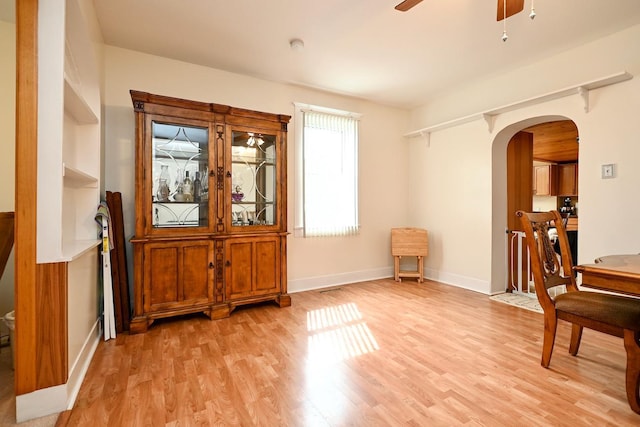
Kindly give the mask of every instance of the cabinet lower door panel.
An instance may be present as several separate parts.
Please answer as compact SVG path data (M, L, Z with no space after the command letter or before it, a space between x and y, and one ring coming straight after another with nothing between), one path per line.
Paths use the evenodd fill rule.
M227 300L231 301L238 299L263 296L280 292L281 267L280 248L280 237L274 237L229 239L226 243L225 256L227 260L226 265L225 279Z
M255 243L256 255L256 260L255 264L256 276L255 290L259 293L276 291L279 285L278 281L280 268L279 270L280 261L278 254L279 254L279 242L271 240L269 241L260 241Z
M232 299L239 296L247 295L251 295L252 288L253 262L253 242L233 242L228 245L227 255L228 263L226 264L227 272L227 288L228 298Z
M148 287L148 302L151 307L164 304L178 301L178 271L179 261L178 257L179 249L176 247L156 247L148 245L146 249L145 261L147 272L146 276Z
M182 264L183 268L182 288L183 300L201 300L205 302L212 299L212 280L210 276L209 259L210 255L209 244L203 244L184 247Z

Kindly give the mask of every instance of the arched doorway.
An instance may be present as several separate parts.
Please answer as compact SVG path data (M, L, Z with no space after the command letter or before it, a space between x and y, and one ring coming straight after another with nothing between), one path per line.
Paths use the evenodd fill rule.
M492 146L492 259L491 290L492 294L503 292L510 286L510 271L518 272L510 266L511 250L510 231L517 228L517 223L510 213L518 209L535 210L539 206L533 206L533 155L530 137L535 127L544 123L569 121L575 124L570 117L552 115L528 118L506 126L496 134ZM511 142L518 145L518 149L509 148ZM551 205L546 205L540 210L547 210ZM528 130L525 135L522 130Z

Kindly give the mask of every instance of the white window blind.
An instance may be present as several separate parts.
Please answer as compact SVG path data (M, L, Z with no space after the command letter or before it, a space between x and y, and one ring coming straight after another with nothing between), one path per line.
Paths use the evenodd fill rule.
M303 159L303 227L305 236L340 236L358 234L358 228L358 120L354 117L315 111L303 111L303 134L302 139Z

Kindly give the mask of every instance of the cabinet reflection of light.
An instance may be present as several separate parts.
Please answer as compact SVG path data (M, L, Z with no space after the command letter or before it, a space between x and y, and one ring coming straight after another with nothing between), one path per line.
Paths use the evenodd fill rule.
M261 135L256 136L252 133L248 133L249 137L247 141L247 145L251 147L257 144L259 146L263 145L264 141Z
M308 337L308 353L309 361L323 363L341 361L378 350L379 346L355 304L350 303L342 305L327 307L307 312L307 330L314 333Z

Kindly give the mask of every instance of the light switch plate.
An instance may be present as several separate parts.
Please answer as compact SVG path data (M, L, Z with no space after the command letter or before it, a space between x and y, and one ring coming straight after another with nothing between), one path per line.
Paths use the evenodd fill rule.
M602 168L602 179L605 179L614 178L615 174L615 171L614 164L603 164L601 168Z

